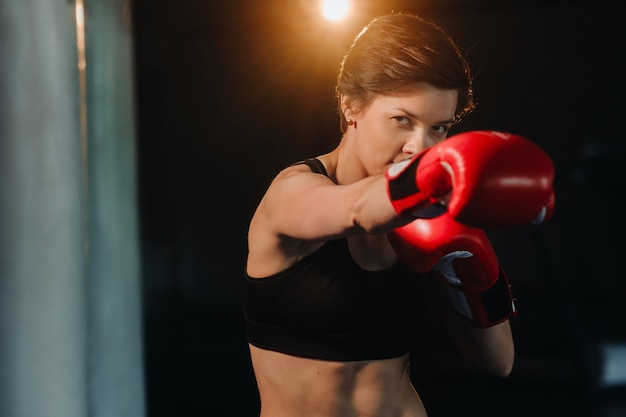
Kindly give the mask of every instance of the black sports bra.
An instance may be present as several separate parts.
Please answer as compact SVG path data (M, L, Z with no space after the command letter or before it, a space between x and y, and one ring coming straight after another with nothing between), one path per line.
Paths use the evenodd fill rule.
M364 270L352 259L346 238L341 238L327 242L319 249L285 270L271 276L260 278L246 277L246 296L244 309L248 341L255 346L296 356L339 361L382 359L401 356L408 351L412 335L415 331L414 322L420 314L421 278L400 264L388 269L374 272ZM311 167L314 172L322 173L316 160L302 161Z

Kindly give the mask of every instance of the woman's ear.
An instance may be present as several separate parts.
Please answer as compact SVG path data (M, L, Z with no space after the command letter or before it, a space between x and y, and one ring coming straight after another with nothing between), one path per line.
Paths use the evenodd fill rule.
M355 116L358 116L357 112L356 112L350 108L346 108L343 112L345 119L345 120L348 125L353 125L351 124L355 123Z
M345 96L341 96L341 109L342 113L344 116L345 120L350 120L352 117L354 112L353 111L351 107L350 102Z
M342 116L341 125L341 130L344 134L349 126L354 126L356 129L356 117L359 115L360 109L359 107L355 107L355 103L350 100L344 96L342 96L340 101L341 105L341 112Z

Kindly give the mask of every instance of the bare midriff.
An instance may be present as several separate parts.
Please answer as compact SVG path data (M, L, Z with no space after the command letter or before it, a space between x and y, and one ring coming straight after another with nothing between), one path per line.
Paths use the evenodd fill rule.
M426 417L426 411L420 398L411 383L408 362L408 354L397 358L374 360L339 362L296 357L277 352L261 349L250 345L250 352L261 400L261 417Z

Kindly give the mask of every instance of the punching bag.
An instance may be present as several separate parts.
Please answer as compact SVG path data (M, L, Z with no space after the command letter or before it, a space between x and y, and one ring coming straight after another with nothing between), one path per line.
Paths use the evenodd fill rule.
M34 0L24 1L0 0L0 417L142 417L144 412L140 274L136 197L132 46L129 3L122 0L108 0L95 2Z

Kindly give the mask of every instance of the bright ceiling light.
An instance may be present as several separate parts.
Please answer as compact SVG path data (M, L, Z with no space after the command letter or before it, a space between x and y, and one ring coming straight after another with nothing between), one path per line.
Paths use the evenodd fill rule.
M328 19L333 21L337 21L345 18L348 13L350 5L348 0L322 0L322 9L324 16Z

